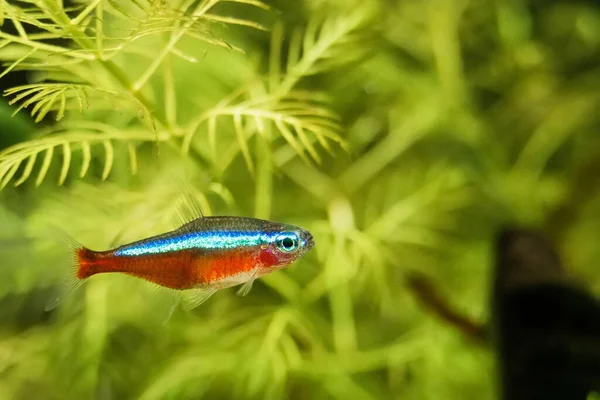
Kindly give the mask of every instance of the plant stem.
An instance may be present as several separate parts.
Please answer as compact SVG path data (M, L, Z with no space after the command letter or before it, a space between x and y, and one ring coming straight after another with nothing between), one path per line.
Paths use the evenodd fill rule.
M42 43L23 38L16 36L0 31L0 37L9 41L12 42L28 46L33 48L50 52L56 54L67 53L69 50L59 46ZM73 52L69 54L71 57L85 60L92 61L97 58L93 55L81 53Z
M258 161L256 167L256 181L255 204L255 216L258 218L269 219L271 215L272 203L273 173L273 165L270 133L271 123L264 129L264 135L257 135L257 149Z

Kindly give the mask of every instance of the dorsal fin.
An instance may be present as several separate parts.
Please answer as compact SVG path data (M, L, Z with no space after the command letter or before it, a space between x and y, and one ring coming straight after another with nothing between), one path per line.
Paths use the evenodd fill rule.
M184 184L180 179L177 179L175 184L177 193L179 194L176 206L176 213L178 229L199 218L203 218L204 216L202 209L201 200L207 201L206 200L203 195L198 193L194 188L189 185Z

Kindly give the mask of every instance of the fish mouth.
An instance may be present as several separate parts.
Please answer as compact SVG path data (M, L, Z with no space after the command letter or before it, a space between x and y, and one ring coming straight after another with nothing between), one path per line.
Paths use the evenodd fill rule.
M315 246L315 242L313 236L308 232L306 232L305 235L305 245L307 249L308 250Z

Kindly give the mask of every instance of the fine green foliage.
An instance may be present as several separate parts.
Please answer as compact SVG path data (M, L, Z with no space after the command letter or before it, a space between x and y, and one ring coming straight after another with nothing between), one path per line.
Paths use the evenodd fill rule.
M119 130L105 124L80 121L82 122L70 124L52 130L43 135L48 137L43 137L13 146L0 153L0 187L5 187L11 180L21 165L25 165L21 175L14 183L15 187L21 185L32 175L38 156L44 155L37 174L36 186L40 185L46 176L51 165L54 154L60 150L62 157L61 169L58 181L60 185L64 183L71 167L72 153L74 149L81 152L82 160L78 177L83 178L89 169L92 158L92 147L101 146L104 150L104 165L101 175L103 180L107 178L113 165L114 157L113 141L126 141L128 150L132 173L135 174L137 170L136 152L135 141L148 141L153 139L152 133L141 129Z
M6 90L5 95L13 98L9 103L9 105L19 102L19 106L15 110L15 114L24 108L34 104L31 110L31 116L35 118L35 122L39 122L51 111L56 111L56 117L56 121L63 119L66 109L76 109L80 112L90 107L90 94L92 95L108 97L109 101L119 101L119 94L115 92L104 91L84 84L58 83L40 83L38 84L22 85ZM101 105L94 101L94 107L98 108Z
M311 97L319 98L317 93L304 94L291 92L286 98L274 99L268 96L253 98L233 104L227 99L216 108L200 116L194 123L184 138L184 151L188 150L192 139L200 124L206 122L208 133L207 139L214 156L216 156L217 121L223 117L231 117L240 149L250 169L253 169L250 153L247 143L247 132L256 132L265 136L266 125L272 123L289 144L301 157L305 157L305 150L316 161L321 161L313 142L315 138L324 148L329 149L328 140L340 141L338 133L341 129L338 116L315 101L311 101Z
M414 269L434 277L455 307L476 319L486 320L492 234L506 222L542 227L558 240L570 269L600 294L600 274L594 263L600 253L595 237L600 220L599 137L600 121L600 11L590 3L499 0L495 2L281 1L235 0L0 0L0 84L26 71L27 81L5 85L0 127L0 397L10 399L403 399L497 399L493 350L476 346L422 308L403 281ZM292 266L260 278L246 297L235 296L235 289L220 291L192 313L178 309L165 325L172 299L170 293L121 274L96 275L50 314L42 312L69 264L69 248L54 234L56 226L89 248L103 250L174 228L182 219L180 203L191 193L205 215L243 215L295 223L313 232L316 248Z
M331 69L340 64L340 52L358 47L354 35L364 19L358 14L327 19L321 24L311 23L303 35L295 34L290 45L285 76L281 80L278 64L281 51L282 32L279 28L274 36L268 80L269 87L262 84L259 70L257 77L195 118L180 123L174 114L175 100L172 71L167 70L164 76L155 76L160 67L168 69L171 64L169 57L176 55L186 61L197 62L197 58L177 49L177 44L187 38L232 49L236 48L210 33L209 26L215 23L236 25L263 30L264 26L249 20L210 13L220 1L184 2L176 8L159 0L145 4L96 1L86 7L68 10L44 1L31 2L33 6L23 8L5 3L5 18L13 22L19 34L1 33L0 57L9 61L3 74L22 69L44 72L46 81L58 80L63 82L43 82L15 87L4 92L10 99L9 104L19 104L14 113L28 107L38 123L53 110L57 121L62 120L67 110L104 110L118 107L125 112L138 110L141 121L136 122L152 130L166 129L165 142L183 137L183 151L187 153L199 126L205 124L213 157L216 153L216 139L217 121L229 117L234 129L238 146L249 168L254 170L247 141L254 131L264 136L270 123L302 157L307 152L316 161L321 160L313 143L313 137L322 146L329 150L328 140L340 142L338 116L324 106L318 93L293 90L301 79ZM48 161L52 154L48 146L59 146L66 141L76 145L81 138L67 133L57 137L46 138L36 146L18 147L6 150L11 157L0 157L3 186L9 182L19 165L14 161L29 158L32 168L38 152L46 151ZM134 49L135 44L147 35L167 40L158 55L147 54L143 56L153 59L136 80L128 76L126 66L133 61L132 53L143 52L143 46ZM164 97L158 102L150 99L154 96L151 87L153 77L164 85ZM47 39L68 38L75 48L47 44ZM258 1L235 0L245 5L268 11L268 6ZM35 26L48 34L28 34L22 24ZM47 164L42 164L41 179L46 175ZM345 58L355 59L351 50ZM164 114L150 111L163 108ZM58 181L63 184L65 172ZM65 148L65 161L70 151ZM81 149L87 149L86 144L80 144ZM106 144L107 156L111 144ZM111 170L108 161L105 172ZM24 176L32 173L28 167ZM247 99L239 100L244 94Z

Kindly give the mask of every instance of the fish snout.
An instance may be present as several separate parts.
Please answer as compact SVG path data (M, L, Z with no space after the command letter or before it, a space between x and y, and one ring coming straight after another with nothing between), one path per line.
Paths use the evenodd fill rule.
M314 239L311 233L307 231L305 233L305 237L304 239L307 250L312 249L310 248L314 247L315 243Z

